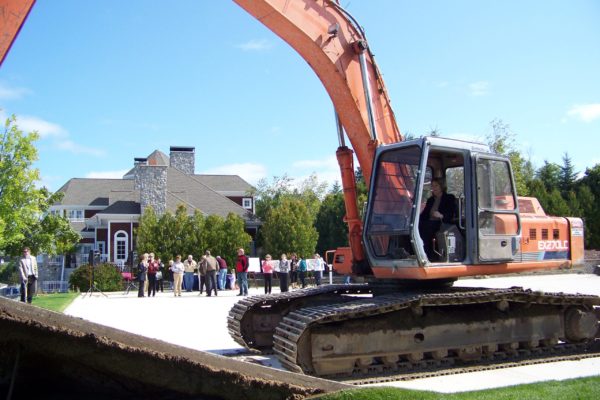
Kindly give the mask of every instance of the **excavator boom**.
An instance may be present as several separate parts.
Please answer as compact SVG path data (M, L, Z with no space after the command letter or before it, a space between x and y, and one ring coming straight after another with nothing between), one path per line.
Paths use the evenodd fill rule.
M338 5L337 1L327 0L233 0L241 7L294 48L312 68L326 89L355 152L366 179L370 178L373 161L375 142L382 144L396 143L402 140L385 86L372 54L369 49L364 33L351 16ZM368 116L368 109L372 109L372 116ZM366 98L365 93L370 93L370 98ZM363 66L361 71L361 57Z

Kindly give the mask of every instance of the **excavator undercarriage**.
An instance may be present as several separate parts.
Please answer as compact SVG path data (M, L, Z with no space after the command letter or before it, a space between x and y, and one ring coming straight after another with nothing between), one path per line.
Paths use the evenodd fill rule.
M516 287L508 289L463 288L457 287L441 290L419 290L378 296L356 297L355 294L369 293L368 285L333 285L319 288L278 295L257 296L246 299L232 308L229 317L229 329L235 339L247 347L269 351L271 336L274 351L284 366L290 370L312 375L328 377L350 376L354 374L367 375L384 371L394 371L409 365L430 364L444 365L456 362L475 362L488 360L500 354L525 353L537 354L563 343L583 343L592 341L598 334L598 310L593 308L600 305L600 298L595 296L535 292ZM258 346L256 336L263 338Z

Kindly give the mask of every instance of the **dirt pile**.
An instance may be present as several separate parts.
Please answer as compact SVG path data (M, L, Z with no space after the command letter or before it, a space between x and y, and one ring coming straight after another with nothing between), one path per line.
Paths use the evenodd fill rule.
M267 368L173 345L13 301L0 298L0 386L6 394L16 370L13 399L28 398L39 395L46 399L78 399L84 397L88 399L111 399L115 398L144 399L301 399L315 394L339 390L348 386L329 381Z

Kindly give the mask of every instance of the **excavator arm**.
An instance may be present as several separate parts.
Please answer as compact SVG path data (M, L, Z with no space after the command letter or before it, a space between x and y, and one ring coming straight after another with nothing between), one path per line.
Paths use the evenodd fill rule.
M385 86L363 32L352 16L340 7L337 1L328 0L233 0L240 6L296 50L311 67L319 78L326 89L355 152L367 182L370 178L374 149L379 144L395 143L402 140ZM366 99L366 92L371 97Z
M371 274L370 266L365 263L364 247L362 240L363 224L358 210L353 160L355 153L369 188L375 150L379 144L388 144L400 142L402 138L394 116L385 86L363 31L354 18L334 0L233 0L239 5L287 43L301 55L318 76L333 102L337 117L340 146L336 153L340 168L346 213L345 220L348 225L352 268L355 273ZM354 151L345 146L343 133L344 129Z

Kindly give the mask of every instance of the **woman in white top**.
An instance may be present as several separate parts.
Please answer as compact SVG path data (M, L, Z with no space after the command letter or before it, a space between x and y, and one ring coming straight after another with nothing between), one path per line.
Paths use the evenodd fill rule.
M287 254L283 253L280 260L279 267L279 272L278 272L280 283L280 292L288 292L289 288L288 283L290 267L290 262L287 258Z
M185 268L184 264L181 261L181 256L177 255L174 263L169 268L173 274L174 284L174 296L181 296L182 284L183 280L183 276Z

